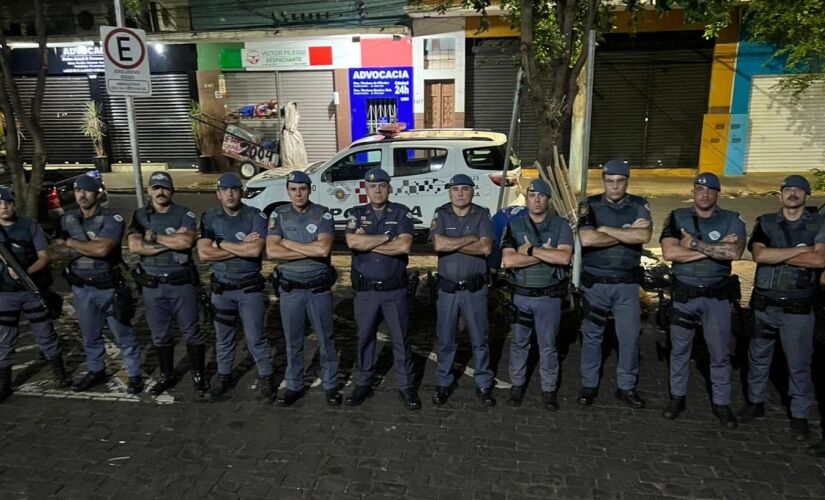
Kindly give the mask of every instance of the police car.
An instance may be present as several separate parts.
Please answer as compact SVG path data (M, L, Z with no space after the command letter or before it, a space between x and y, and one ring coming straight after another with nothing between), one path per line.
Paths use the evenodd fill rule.
M378 166L392 175L392 201L408 205L414 218L416 230L428 230L432 215L437 207L449 201L446 186L452 176L461 173L471 176L476 185L475 204L488 207L495 212L501 185L506 184L503 206L525 203L517 184L520 168L509 170L505 180L501 178L506 150L506 135L499 133L466 129L422 129L405 131L402 124L393 124L380 130L381 134L364 137L338 153L330 160L312 165L305 170L312 180L311 201L327 206L333 214L337 228L343 229L350 209L368 202L364 178L367 171ZM268 215L276 206L289 202L285 188L288 169L280 168L262 172L248 181L243 193L243 203L263 210Z

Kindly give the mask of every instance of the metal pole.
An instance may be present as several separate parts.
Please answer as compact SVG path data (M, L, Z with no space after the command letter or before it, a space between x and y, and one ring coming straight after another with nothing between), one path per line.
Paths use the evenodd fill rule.
M135 119L134 100L133 96L125 96L126 102L127 116L130 140L130 147L132 154L132 159L135 183L137 207L140 208L144 207L144 193L138 141L138 136L137 127ZM122 4L122 0L114 0L116 23L119 28L125 26Z
M593 94L593 82L594 78L596 34L595 30L590 30L587 40L586 93L584 120L583 144L580 185L580 200L584 200L587 196L587 188L591 124ZM581 242L576 232L573 265L573 283L576 288L579 287L582 268L582 251Z
M516 88L513 103L510 126L508 136L507 145L498 200L497 205L496 213L502 209L505 191L507 187L507 174L510 163L510 157L513 143L512 139L514 135L519 108L523 73L523 69L519 67L516 80Z

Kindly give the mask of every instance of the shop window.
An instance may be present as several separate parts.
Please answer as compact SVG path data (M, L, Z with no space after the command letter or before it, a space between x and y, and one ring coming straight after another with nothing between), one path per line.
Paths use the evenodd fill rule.
M327 182L333 182L357 180L363 180L367 172L373 168L381 168L382 154L380 149L375 150L367 150L352 153L339 160L326 170L322 177L322 181Z
M398 100L395 98L366 98L367 114L367 129L369 134L376 134L381 125L398 122Z
M455 68L455 39L448 37L446 38L426 38L424 41L424 69L451 69Z
M447 153L447 149L425 148L407 148L402 147L394 149L393 155L393 177L424 174L436 171L442 168L446 164Z

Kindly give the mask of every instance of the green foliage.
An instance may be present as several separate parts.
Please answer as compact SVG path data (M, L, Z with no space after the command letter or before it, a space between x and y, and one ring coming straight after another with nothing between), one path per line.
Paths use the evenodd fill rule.
M95 151L97 157L105 157L106 153L103 144L103 139L105 135L106 124L100 119L101 109L95 101L89 101L86 103L82 125L82 133L91 139L94 147Z
M825 190L825 170L822 170L815 168L809 170L814 177L814 181L812 184L812 190Z
M825 12L825 0L752 0L748 5L745 15L745 24L748 40L769 44L776 48L772 59L782 60L790 73L781 80L780 89L790 90L796 99L816 81L825 79Z

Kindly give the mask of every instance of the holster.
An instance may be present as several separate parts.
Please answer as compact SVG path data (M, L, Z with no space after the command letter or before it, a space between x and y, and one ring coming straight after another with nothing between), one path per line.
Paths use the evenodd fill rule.
M418 270L412 270L407 272L407 296L410 300L414 298L416 294L420 281L420 274Z
M206 286L198 286L198 299L200 306L201 318L208 322L214 321L214 307L211 301L211 292Z
M507 323L513 325L518 324L530 328L534 328L534 315L529 312L520 310L512 301L504 299L503 304L505 319Z
M115 289L112 306L113 306L112 316L119 322L127 326L130 326L136 312L136 301L129 287L124 285Z

